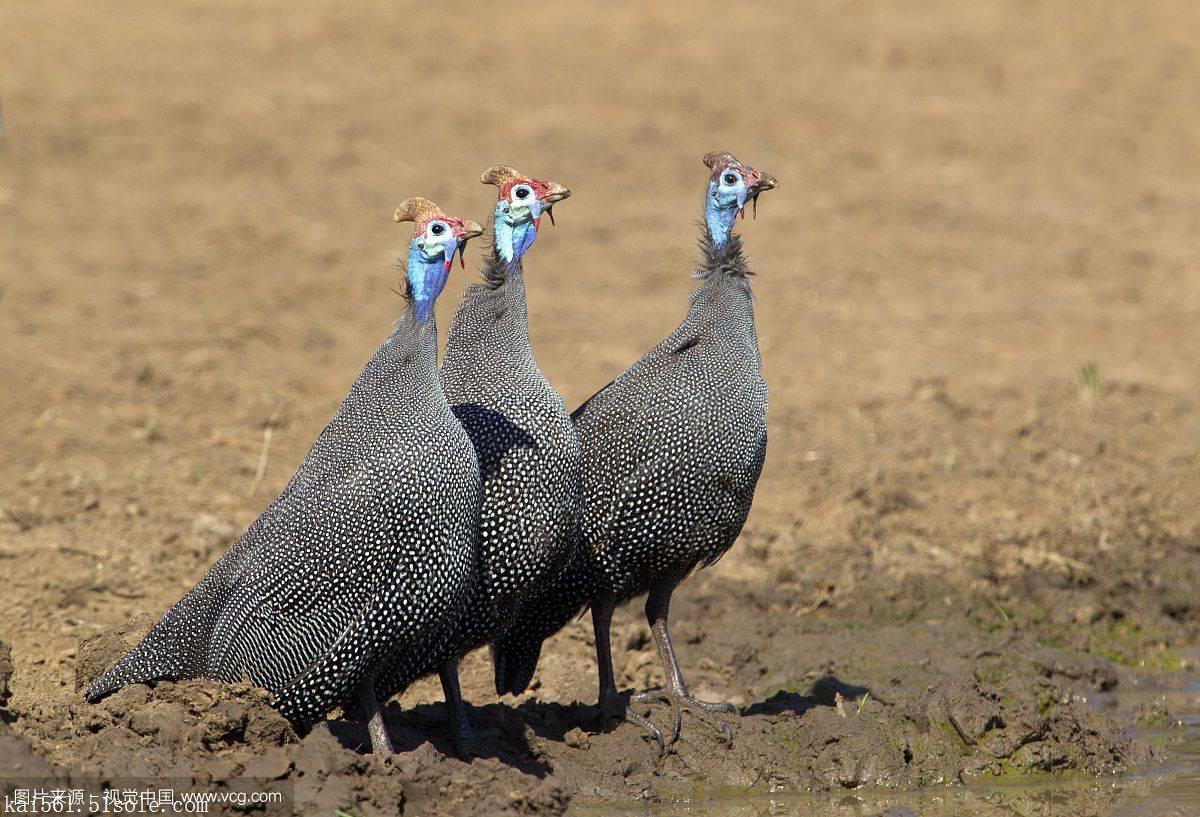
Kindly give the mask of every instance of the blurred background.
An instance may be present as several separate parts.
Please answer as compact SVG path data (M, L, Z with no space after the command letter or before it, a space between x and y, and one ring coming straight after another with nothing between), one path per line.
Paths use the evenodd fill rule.
M9 634L25 657L68 650L80 633L171 603L276 494L401 309L393 263L411 232L390 219L401 198L424 194L454 213L484 221L496 191L477 182L481 169L500 162L567 184L574 193L527 259L531 329L539 363L572 409L672 329L684 312L709 150L727 150L780 179L753 221L738 222L757 273L759 335L771 397L769 460L744 539L711 575L732 582L787 588L798 609L852 609L871 581L935 575L944 593L985 589L995 598L1040 599L1050 615L1085 625L1140 616L1174 639L1194 636L1200 427L1195 393L1200 332L1200 7L1193 3L876 2L535 4L115 2L7 4L0 14L0 223L4 228L0 275L0 568L14 591L0 601L0 620L28 620ZM443 328L473 270L456 271L438 309Z

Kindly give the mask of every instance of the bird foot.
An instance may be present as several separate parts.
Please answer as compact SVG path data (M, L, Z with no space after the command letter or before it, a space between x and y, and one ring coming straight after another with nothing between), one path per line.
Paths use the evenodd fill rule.
M600 727L602 731L607 731L608 725L613 721L619 718L643 729L658 746L660 755L666 752L666 744L660 730L648 719L630 709L626 697L614 692L601 698L599 703Z
M495 755L495 750L487 738L496 738L503 735L498 730L488 729L478 732L468 726L461 729L452 731L452 741L456 754L460 760L469 763L474 757L483 758Z
M666 692L659 690L649 690L634 695L632 701L639 703L667 703L671 706L674 718L673 726L667 746L677 742L681 734L683 712L690 712L694 715L721 713L739 715L737 707L731 703L722 701L716 702L703 701L695 698L684 692ZM713 717L717 729L723 734L728 748L732 747L734 738L732 726L725 719Z

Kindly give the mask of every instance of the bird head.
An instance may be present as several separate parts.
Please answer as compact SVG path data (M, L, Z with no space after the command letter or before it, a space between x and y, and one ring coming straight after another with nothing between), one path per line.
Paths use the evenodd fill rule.
M495 208L493 226L496 249L505 262L511 263L520 259L534 241L543 216L549 215L552 224L555 220L552 211L554 204L570 196L570 190L557 182L529 177L510 167L501 165L489 168L481 176L481 183L494 185L499 189Z
M774 177L742 163L729 152L710 152L703 157L704 163L711 172L706 198L706 222L714 242L719 246L727 240L734 220L740 212L744 218L744 207L749 201L756 217L757 199L761 192L775 188L778 184Z
M434 203L424 198L414 197L405 200L395 211L394 218L396 222L413 222L415 227L407 255L406 276L408 295L413 302L418 321L423 321L430 313L434 302L444 287L456 252L463 254L468 240L481 234L483 228L476 222L447 215Z

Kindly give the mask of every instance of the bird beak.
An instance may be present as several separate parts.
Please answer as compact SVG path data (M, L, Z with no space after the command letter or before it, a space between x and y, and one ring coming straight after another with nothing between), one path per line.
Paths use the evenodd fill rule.
M465 219L462 224L463 230L461 237L459 238L456 250L459 256L460 264L460 268L465 269L465 251L466 245L469 240L482 234L483 228L479 223ZM453 258L451 258L447 268L452 262Z
M774 189L778 184L776 178L766 173L760 173L758 179L751 185L749 190L752 207L753 218L757 218L757 200L760 193L766 190ZM744 220L744 209L742 215Z
M552 225L555 221L552 208L554 204L570 196L571 192L568 188L556 182L550 181L546 181L547 194L544 199L543 213L549 215ZM540 226L540 218L535 221L535 228Z
M552 204L567 198L571 195L571 191L564 186L556 182L546 182L547 192L545 199L547 204Z
M483 231L483 227L478 223L469 220L463 222L463 227L464 231L461 240L464 243L472 238L482 235Z
M774 177L766 173L761 173L759 177L751 186L751 192L756 194L766 190L774 189L778 183Z

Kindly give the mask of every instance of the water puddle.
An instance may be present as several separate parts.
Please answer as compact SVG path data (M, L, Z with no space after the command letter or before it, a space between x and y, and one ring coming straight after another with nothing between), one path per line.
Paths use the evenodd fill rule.
M576 817L859 817L1135 817L1190 817L1200 814L1200 678L1097 696L1090 702L1100 711L1118 715L1128 722L1137 713L1144 717L1131 731L1137 739L1160 748L1161 760L1152 766L1113 778L1039 777L1032 783L992 783L980 779L965 787L949 787L897 793L883 791L812 794L745 794L702 796L673 802L612 805L580 804L569 812ZM1170 720L1143 714L1154 712L1157 703L1170 712Z

